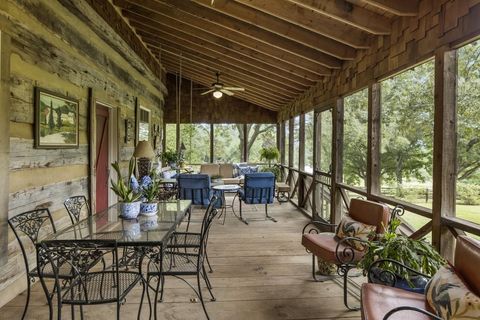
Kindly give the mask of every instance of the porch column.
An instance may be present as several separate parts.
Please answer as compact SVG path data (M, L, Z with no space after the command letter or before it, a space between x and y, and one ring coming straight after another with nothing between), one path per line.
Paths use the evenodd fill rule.
M368 94L368 125L367 168L366 187L368 195L375 194L380 194L380 156L381 134L381 86L379 83L375 83L369 87Z
M10 36L0 31L0 112L2 115L0 118L0 201L0 266L4 265L8 260L8 224L7 224L9 208L9 187L10 133L10 52Z
M331 201L331 223L337 223L340 221L342 213L342 198L337 186L337 183L342 182L343 172L343 132L344 130L343 126L344 120L344 98L338 98L333 111L333 123L332 146L332 178Z
M448 259L453 257L453 237L446 227L442 227L442 217L447 216L455 216L456 168L456 68L456 51L447 51L448 49L441 49L436 53L435 60L435 98L434 139L433 162L433 192L432 243L435 247L444 257Z

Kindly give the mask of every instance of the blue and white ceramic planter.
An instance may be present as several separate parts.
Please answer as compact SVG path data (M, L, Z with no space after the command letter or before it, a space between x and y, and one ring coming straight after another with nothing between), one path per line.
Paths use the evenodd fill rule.
M122 218L127 219L135 219L137 218L139 213L140 213L140 206L141 202L139 201L135 201L137 202L121 202L120 205L120 213Z
M140 214L148 216L151 216L156 215L156 214L158 210L158 203L156 202L147 203L149 202L144 202L140 204Z
M125 234L125 238L134 240L140 238L141 236L141 228L140 223L136 220L132 220L130 221L125 221L123 225Z
M158 226L158 218L155 214L154 216L148 216L140 218L139 223L140 221L140 228L142 231L155 230Z

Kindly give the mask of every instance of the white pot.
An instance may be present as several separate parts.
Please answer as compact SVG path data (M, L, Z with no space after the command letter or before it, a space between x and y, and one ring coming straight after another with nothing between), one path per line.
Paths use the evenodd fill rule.
M157 214L158 208L158 203L156 202L142 202L140 205L140 214L147 216L152 216Z
M140 206L141 202L139 201L135 201L137 202L120 202L120 213L122 218L127 219L135 219L137 218L139 213L140 213Z

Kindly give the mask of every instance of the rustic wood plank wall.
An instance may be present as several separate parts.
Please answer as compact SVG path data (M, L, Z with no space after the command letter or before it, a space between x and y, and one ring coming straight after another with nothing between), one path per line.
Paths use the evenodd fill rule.
M9 125L9 139L0 141L0 150L4 156L3 149L8 145L9 161L1 162L7 165L9 184L1 184L8 189L8 204L8 216L11 217L21 212L38 207L48 207L54 215L57 228L69 222L63 206L64 199L72 195L81 194L88 195L89 159L89 132L88 128L89 102L89 87L99 100L116 108L122 120L129 118L135 123L135 99L140 99L143 105L151 110L152 124L162 125L164 98L167 88L159 77L158 69L154 72L97 13L85 0L61 0L57 1L41 0L2 0L0 4L0 31L11 39L10 52L6 58L2 53L2 67L5 60L10 64L10 87L7 93L0 95L1 100L7 97L11 108L4 112ZM80 100L79 149L34 149L34 89L35 85ZM0 306L24 290L24 266L13 233L8 231L8 260L0 269ZM124 121L119 121L119 157L124 166L133 153L134 140L124 143ZM2 107L9 105L1 103Z
M419 4L419 12L417 16L411 17L401 17L393 21L391 35L382 37L369 49L360 52L354 60L345 62L341 69L334 72L331 76L313 86L291 103L285 106L279 113L279 121L286 119L303 112L307 112L330 101L368 86L382 79L434 56L437 49L444 46L451 47L477 36L480 32L480 4L474 0L422 0Z

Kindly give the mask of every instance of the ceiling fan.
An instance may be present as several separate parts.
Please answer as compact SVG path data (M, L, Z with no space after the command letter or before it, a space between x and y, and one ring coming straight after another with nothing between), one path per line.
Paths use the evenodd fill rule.
M222 83L219 80L220 73L216 71L216 82L212 84L210 88L206 91L200 94L204 95L212 92L214 97L218 99L222 97L224 93L225 94L229 96L235 95L233 94L235 93L231 91L245 91L245 88L239 87L227 87Z

